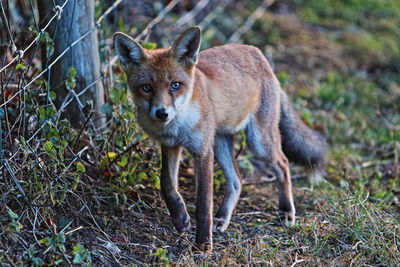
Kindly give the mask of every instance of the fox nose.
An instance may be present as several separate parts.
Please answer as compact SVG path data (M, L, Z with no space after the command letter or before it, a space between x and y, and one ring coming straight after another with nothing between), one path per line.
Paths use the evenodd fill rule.
M168 118L168 114L166 109L165 108L161 108L155 111L157 112L155 114L158 119L162 120L166 120Z

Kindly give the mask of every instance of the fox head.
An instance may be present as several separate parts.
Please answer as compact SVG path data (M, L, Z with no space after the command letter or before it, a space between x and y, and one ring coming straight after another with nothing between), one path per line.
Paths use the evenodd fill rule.
M116 52L121 60L123 68L127 75L129 86L133 94L137 108L143 112L147 112L151 119L162 124L167 124L174 119L177 113L184 108L185 104L190 100L193 91L194 75L195 66L197 62L201 39L201 33L199 27L192 27L181 34L170 48L151 50L144 49L140 44L124 33L115 33L113 38Z

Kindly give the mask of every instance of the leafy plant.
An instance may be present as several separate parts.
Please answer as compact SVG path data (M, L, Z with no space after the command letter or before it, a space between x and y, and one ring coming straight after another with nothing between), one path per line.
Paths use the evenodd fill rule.
M8 206L7 208L7 212L9 217L11 221L5 228L5 232L10 233L19 233L23 227L21 223L18 220L18 214L14 213Z
M47 246L49 246L49 248L55 250L60 249L61 251L65 251L65 243L66 241L65 234L62 232L58 233L56 233L51 236L52 237L47 237L38 241L41 243Z
M109 177L117 178L117 182L121 185L121 190L124 191L127 185L133 186L142 183L146 181L151 183L154 187L159 188L159 183L157 162L152 162L145 158L146 156L140 148L142 144L148 137L139 129L135 119L135 112L134 107L130 101L129 92L125 75L123 74L111 91L111 104L102 106L103 112L112 116L111 133L113 138L109 137L104 145L105 149L104 156L100 162L99 167L103 170L105 175Z
M91 254L89 250L86 249L83 245L79 244L78 244L73 247L73 253L74 257L73 262L75 264L82 264L87 265L89 266L92 262Z
M170 258L167 255L168 252L167 249L163 248L157 248L156 252L153 253L153 255L157 257L165 266L170 266L171 262Z
M28 255L31 261L34 266L43 266L45 263L43 259L37 256L38 252L36 251L35 247L31 245L27 251L28 253Z

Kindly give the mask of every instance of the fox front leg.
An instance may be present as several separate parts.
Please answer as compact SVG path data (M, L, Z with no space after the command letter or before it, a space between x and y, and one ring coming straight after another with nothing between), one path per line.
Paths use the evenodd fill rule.
M161 190L171 216L172 221L175 227L180 233L187 232L190 227L190 218L187 212L184 201L178 191L178 174L180 157L182 150L181 146L174 147L170 147L162 146L162 159L161 182Z
M196 237L195 241L197 249L208 252L212 251L212 226L213 222L212 218L213 200L213 163L214 155L212 147L210 147L199 155L195 155L194 158L197 196L196 201Z

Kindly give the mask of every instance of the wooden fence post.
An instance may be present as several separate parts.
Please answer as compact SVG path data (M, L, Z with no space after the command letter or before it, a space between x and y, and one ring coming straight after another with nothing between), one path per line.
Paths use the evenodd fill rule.
M68 93L65 83L69 76L69 70L72 66L76 71L76 84L75 91L77 94L98 79L99 81L91 86L92 87L79 97L81 103L85 105L87 101L93 100L96 113L93 117L95 121L96 126L100 126L104 124L106 118L100 113L100 108L104 103L104 91L101 79L99 79L101 75L100 68L100 60L98 48L97 29L91 31L88 35L75 45L51 68L50 77L50 85L57 95L55 102L59 108ZM84 35L95 26L95 5L94 0L70 0L62 10L57 11L61 13L58 21L53 21L48 30L49 36L54 40L54 53L49 58L45 48L42 53L43 66L44 68L47 59L49 64L66 49L70 44ZM63 4L65 0L37 0L40 19L42 23L46 23L46 18L51 17L59 8ZM83 114L75 98L63 113L63 116L71 121L73 125L78 126L83 120ZM54 7L53 1L59 6Z

